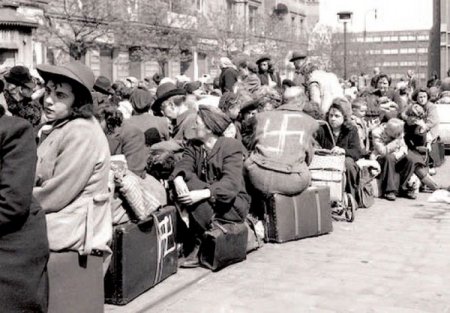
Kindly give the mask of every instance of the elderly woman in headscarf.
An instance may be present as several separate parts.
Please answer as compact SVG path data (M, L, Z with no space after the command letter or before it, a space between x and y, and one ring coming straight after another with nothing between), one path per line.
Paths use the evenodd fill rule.
M184 267L199 267L198 253L203 233L208 229L214 215L218 218L235 222L243 222L248 212L250 202L250 198L245 189L243 174L243 164L244 148L238 140L231 138L227 138L222 135L231 122L228 116L210 107L200 105L196 119L195 129L197 142L191 142L187 147L180 162L176 166L171 176L177 196L177 202L188 210L189 216L189 224L194 237L195 246L180 266Z
M226 57L222 57L221 59L220 57L220 65L221 73L219 77L219 86L221 90L222 94L228 91L233 91L235 83L239 80L238 79L239 73L236 67L231 61L230 59Z

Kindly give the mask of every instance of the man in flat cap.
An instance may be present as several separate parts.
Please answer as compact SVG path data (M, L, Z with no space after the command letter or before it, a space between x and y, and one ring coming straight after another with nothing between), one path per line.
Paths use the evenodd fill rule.
M296 86L304 87L305 83L305 79L302 73L301 72L301 68L307 56L303 53L299 52L293 52L290 62L293 62L295 68L295 72L294 76L293 81Z

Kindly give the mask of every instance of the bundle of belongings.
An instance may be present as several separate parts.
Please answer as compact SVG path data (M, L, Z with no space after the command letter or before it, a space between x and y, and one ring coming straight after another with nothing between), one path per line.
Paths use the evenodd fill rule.
M124 155L115 155L111 157L110 188L112 195L113 224L120 224L132 220L142 221L146 219L159 208L167 204L167 196L164 187L153 177L147 174L144 179L140 177L128 170L126 161Z

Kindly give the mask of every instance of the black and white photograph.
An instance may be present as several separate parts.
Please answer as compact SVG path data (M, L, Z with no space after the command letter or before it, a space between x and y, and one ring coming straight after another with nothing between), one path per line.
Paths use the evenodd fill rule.
M450 313L450 195L450 95L450 0L0 0L0 313L440 313Z

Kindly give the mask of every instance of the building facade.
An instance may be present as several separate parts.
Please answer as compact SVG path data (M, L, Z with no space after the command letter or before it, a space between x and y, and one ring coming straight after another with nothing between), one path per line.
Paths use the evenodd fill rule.
M7 1L0 2L0 67L11 67L17 65L24 65L32 68L43 54L34 40L34 36L40 22L46 2L37 0L35 1L17 1L13 2Z
M114 40L101 42L95 47L90 47L84 58L84 62L91 67L96 75L103 75L113 80L122 79L128 76L134 76L139 79L163 72L167 76L174 77L180 74L184 74L196 80L204 74L218 75L218 57L226 55L232 57L239 54L260 54L269 52L277 38L272 38L263 32L259 32L259 26L264 16L269 16L277 13L279 9L283 9L283 21L298 36L292 40L302 48L301 36L306 33L319 19L319 0L192 0L188 1L178 0L157 0L167 4L168 11L166 17L174 27L184 28L176 21L189 20L195 43L188 50L189 58L177 57L172 58L162 65L149 57L143 59L133 57L133 50L137 47L122 46L115 44ZM236 46L234 51L226 53L222 39L231 40L239 29L244 28L245 37L238 39L244 46ZM224 16L229 16L235 23L235 28L226 33L214 30L219 28L218 14ZM68 56L57 50L49 47L53 50L50 54L47 50L46 55L52 55L55 63L68 61ZM184 9L182 3L190 5L189 11ZM203 30L208 28L214 32L203 33ZM140 0L135 0L136 7L139 7ZM290 51L283 51L287 58ZM285 64L286 60L279 62ZM306 47L306 39L303 43ZM52 61L47 58L46 62Z
M358 75L362 72L369 74L374 67L379 67L381 71L391 76L394 81L398 81L406 77L407 70L413 70L420 84L425 85L428 77L428 50L430 39L429 30L419 30L415 31L392 31L378 32L356 33L351 34L347 47L348 51L348 58L347 63L348 73ZM344 55L342 49L338 54L340 56ZM335 59L334 62L341 62Z

